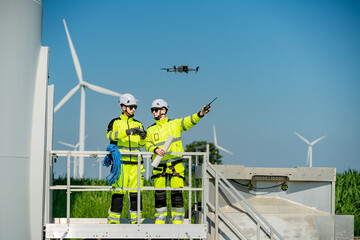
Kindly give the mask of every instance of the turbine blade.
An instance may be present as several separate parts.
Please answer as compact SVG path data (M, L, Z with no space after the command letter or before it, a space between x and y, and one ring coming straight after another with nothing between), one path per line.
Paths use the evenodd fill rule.
M82 83L83 81L82 72L79 60L72 42L67 26L65 19L63 19L63 21L65 28L70 49L74 64L75 68L78 78L79 82Z
M327 136L325 135L321 137L311 143L313 145L318 142L325 138Z
M216 132L215 125L213 125L213 129L214 141L214 145L217 145L217 141Z
M216 132L215 123L213 126L214 142L215 147L216 147L221 150L226 152L232 155L234 155L232 152L222 147L217 144L217 139Z
M73 88L73 89L69 91L67 95L65 95L65 96L57 105L54 109L54 113L55 112L63 106L76 92L80 87L80 84L79 84L77 85Z
M228 153L232 155L234 155L232 152L220 146L216 145L215 145L217 148Z
M296 132L294 132L296 135L308 144L312 144L311 143L299 134Z
M74 148L75 148L75 146L71 144L60 141L57 142L60 143L60 144Z
M78 148L78 147L80 143L79 141L74 147L77 148ZM85 139L89 136L87 134L84 139Z
M118 97L120 97L122 94L106 89L89 83L88 82L85 86L92 90L103 94L110 95Z

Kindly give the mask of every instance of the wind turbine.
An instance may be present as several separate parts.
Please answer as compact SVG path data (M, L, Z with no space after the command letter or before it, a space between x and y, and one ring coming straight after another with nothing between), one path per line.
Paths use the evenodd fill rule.
M102 171L101 169L102 169L101 165L102 167L102 159L101 157L97 157L97 160L94 161L92 165L92 166L96 166L98 164L99 167L98 180L101 180L102 174L101 175ZM97 150L98 151L100 151L98 147Z
M73 167L73 178L75 179L77 178L78 168L78 157L72 157L74 158ZM59 143L66 146L70 147L74 149L74 151L77 151L78 145L79 147L79 142L75 145L60 141L57 142Z
M75 178L76 180L78 173L78 169L79 163L78 158L80 157L72 157L74 158L73 167L73 178ZM60 141L57 142L59 143L66 146L73 148L74 151L78 151L77 150L79 146L79 142L76 144L75 145L68 143ZM85 139L89 136L87 135L86 134Z
M84 151L85 147L85 87L97 92L108 95L119 97L121 96L121 94L89 83L84 81L83 79L81 66L71 39L66 23L65 18L63 21L71 53L77 75L79 82L75 87L68 92L65 96L57 105L54 110L54 113L63 106L79 89L81 90L80 113L79 141L79 151ZM79 160L79 178L83 178L84 172L84 157L80 155Z
M232 155L234 155L233 153L226 149L218 145L217 142L216 132L215 125L213 125L214 141L214 143L215 147L216 147L221 150L226 152Z
M325 135L319 138L312 142L310 142L306 139L296 132L294 133L305 142L308 144L308 148L307 161L307 166L312 167L312 149L313 145L321 140L327 136Z

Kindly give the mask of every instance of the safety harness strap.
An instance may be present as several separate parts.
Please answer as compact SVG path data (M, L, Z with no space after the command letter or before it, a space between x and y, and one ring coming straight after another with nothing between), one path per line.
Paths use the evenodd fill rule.
M180 159L175 161L174 161L166 163L162 163L158 165L159 169L161 167L166 168L168 165L170 163L170 166L175 166L177 164L182 162L182 159Z
M172 171L171 177L174 177L175 176L183 179L186 185L188 185L188 183L186 179L184 178L186 177L181 176L178 172L177 174L173 165L172 165L168 168L172 170Z
M159 164L157 168L154 168L154 170L161 171L163 172L152 176L151 175L151 180L156 179L154 178L167 177L165 176L170 175L172 177L177 177L182 178L185 182L187 186L188 184L188 183L185 177L182 176L178 173L176 173L174 165L175 166L177 164L182 162L182 159L181 159L174 161L170 163L169 169L173 170L172 171L172 174L168 174L164 171L166 171L167 164Z
M138 162L124 161L123 160L123 164L137 165L138 163ZM141 164L143 164L143 161L141 161Z
M165 171L166 171L167 164L159 164L158 167L154 168L154 170L161 171L163 172L152 176L151 175L151 180L156 179L154 178L166 177L166 175L167 175ZM176 165L177 164L182 162L182 159L177 160L172 162L170 162L170 167L172 167Z

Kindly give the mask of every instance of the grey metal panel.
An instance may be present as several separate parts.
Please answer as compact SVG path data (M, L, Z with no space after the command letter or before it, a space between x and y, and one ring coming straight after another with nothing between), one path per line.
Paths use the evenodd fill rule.
M46 124L47 97L48 79L48 71L49 47L41 47L41 49L38 60L38 65L35 89L31 137L30 141L31 149L29 171L30 173L28 183L31 186L29 198L30 220L29 222L31 231L31 239L37 239L42 238L43 234L44 201L45 175Z
M52 160L49 152L52 148L53 144L53 120L54 110L53 112L54 104L54 85L49 85L48 87L47 110L47 121L46 125L47 131L46 139L47 141L46 146L47 150L45 168L46 168L45 177L45 199L44 220L43 225L44 227L46 223L48 223L50 218L52 218L53 194L50 193L49 188L53 183L53 179L52 175L53 171Z
M335 225L334 215L334 203L335 195L334 186L336 178L336 170L333 168L305 168L301 167L293 169L261 168L248 168L241 166L217 165L216 167L251 205L267 219L272 226L286 239L351 239L352 236L347 234L353 232L353 221L346 219ZM258 236L261 239L267 239L263 232L261 236L256 235L256 225L245 215L246 211L226 192L222 186L220 186L218 200L222 211L238 225L249 239L254 239ZM219 226L219 239L237 239L237 236L222 221ZM208 235L208 239L215 239L214 211L207 214L209 226ZM209 181L209 202L215 204L215 179L208 175ZM288 187L286 191L282 191L281 184L286 183ZM252 183L252 189L247 188L248 183ZM196 175L198 178L202 176L199 170Z
M27 0L19 0L15 1L7 0L5 1L0 1L0 30L1 34L0 53L0 63L1 67L0 76L0 108L1 116L0 131L1 135L0 142L0 161L2 165L0 169L0 188L2 189L0 201L1 210L0 215L0 239L32 239L33 232L38 230L30 228L30 222L34 220L31 215L29 205L31 190L29 183L30 169L30 149L31 129L33 117L33 112L35 81L39 55L41 44L42 10L41 1ZM42 213L36 213L36 217Z
M28 179L28 170L29 160L25 157L8 157L0 156L0 161L2 165L0 169L0 186L1 190L0 205L0 239L27 239L30 232L30 227L28 223L29 215L29 209L27 204L25 204L29 199L27 183L26 185L23 179ZM9 169L16 169L16 174L21 177L13 177L14 172L10 172ZM8 183L11 178L11 185ZM19 215L23 217L18 218ZM18 230L20 226L21 231ZM7 171L7 174L3 173Z
M271 225L275 226L276 228L285 239L290 240L317 239L330 240L334 240L334 220L332 216L325 216L293 214L264 214L263 216L269 221ZM227 215L242 228L248 239L256 239L256 226L245 214L237 213L228 213ZM222 222L219 227L219 239L224 239L228 240L233 239L238 239L234 233ZM208 224L209 222L208 239L214 239L215 230L214 225L214 213L209 213ZM262 232L259 239L269 239Z
M1 81L0 94L0 106L1 118L0 131L2 136L0 139L0 155L5 156L27 156L31 153L29 144L23 144L20 149L17 144L20 136L23 143L29 143L30 139L33 107L36 72L41 44L42 10L42 6L32 0L18 0L16 1L0 1L0 29L1 35L0 54L0 63L1 67L0 76ZM14 129L18 130L14 135Z
M261 182L263 181L252 182L254 187L253 190L248 190L245 185L249 182L243 181L239 181L242 185L238 184L234 181L230 181L237 190L248 200L255 197L276 197L298 203L303 205L326 213L331 214L331 198L332 194L331 187L331 183L323 182L287 182L288 190L286 191L281 190L280 182ZM219 196L219 204L221 207L233 204L235 201L220 185ZM211 179L209 186L209 200L213 205L215 197L214 194L215 188L213 179Z
M353 240L354 238L354 216L352 215L336 215L334 216L335 222L335 239L338 240Z
M285 176L289 178L289 181L323 181L330 182L336 180L336 169L334 168L301 167L293 168L269 168L249 167L245 167L241 165L216 165L215 167L228 179L232 179L251 180L255 176L264 176L262 175L271 176ZM200 172L201 171L197 171L195 177L201 177Z
M291 182L287 183L289 187L287 191L281 191L280 196L284 198L304 205L330 214L332 213L331 208L332 193L331 188L331 182L324 182Z
M335 225L334 221L334 217L332 216L318 215L314 215L315 222L317 230L317 239L329 240L333 240L335 239L334 232L334 225Z
M139 224L141 225L133 224L46 224L46 238L82 238L95 239L99 238L103 239L114 238L125 238L129 239L142 238L183 238L187 239L200 238L206 238L207 232L207 228L206 224L191 224L187 225L185 224L181 225L169 224L164 225L152 224Z

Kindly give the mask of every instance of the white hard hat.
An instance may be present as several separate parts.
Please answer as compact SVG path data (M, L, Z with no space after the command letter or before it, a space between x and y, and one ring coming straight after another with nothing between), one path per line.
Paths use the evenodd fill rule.
M166 108L167 110L169 109L168 105L166 101L162 99L157 99L153 101L151 107L152 108Z
M119 98L119 105L123 105L127 106L136 105L136 101L135 97L131 94L128 93L124 94Z

